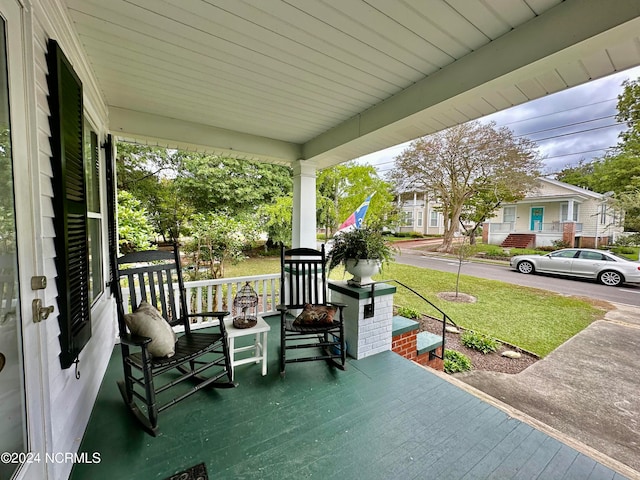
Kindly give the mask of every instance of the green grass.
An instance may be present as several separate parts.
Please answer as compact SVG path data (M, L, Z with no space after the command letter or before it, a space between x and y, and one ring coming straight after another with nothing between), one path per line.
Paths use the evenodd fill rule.
M228 278L232 277L249 276L276 273L280 273L280 256L274 257L253 257L247 260L242 261L234 265L233 264L225 265L225 277Z
M438 299L436 293L455 290L455 274L391 263L379 278L396 279L414 288L450 316L456 324L520 347L543 357L603 315L603 310L585 300L563 296L542 290L511 285L507 283L461 275L460 291L476 297L478 302L471 304L450 302ZM419 298L402 287L398 287L394 300L394 304L415 309L437 317L437 312Z
M516 286L507 283L461 275L460 291L475 296L478 301L473 304L455 303L437 299L438 292L455 291L455 274L392 263L375 279L396 279L412 287L448 314L458 325L517 346L543 357L603 315L603 310L585 300L563 296L542 290ZM280 272L279 257L254 258L226 268L226 278ZM437 312L425 302L399 285L393 303L437 317ZM330 273L330 279L341 280L349 278L341 268Z

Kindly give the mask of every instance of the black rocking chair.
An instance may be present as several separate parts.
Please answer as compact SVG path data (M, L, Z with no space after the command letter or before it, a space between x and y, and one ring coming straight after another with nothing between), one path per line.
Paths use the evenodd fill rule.
M145 251L130 253L114 259L115 279L119 286L115 291L124 374L124 380L117 382L124 401L148 433L154 436L158 433L158 414L204 387L229 388L237 386L232 381L228 344L223 319L229 312L215 312L188 314L185 291L181 269L179 252L177 244L172 251ZM141 306L141 302L146 302L154 307L144 306L148 310L155 310L156 324L166 329L157 313L172 327L181 326L184 330L177 338L177 343L170 328L167 333L172 337L168 343L176 350L172 356L154 357L149 351L151 338L130 333L125 320L125 315ZM193 317L209 317L219 319L214 332L191 331L190 324ZM182 388L174 398L166 390L189 379L192 383L188 389ZM128 294L127 306L122 300ZM137 400L142 401L142 408L138 406Z
M347 305L327 302L327 289L325 248L323 244L320 250L301 248L285 250L284 246L281 247L281 303L278 307L281 318L280 374L284 377L286 363L302 362L324 360L344 371L346 362L346 348L344 336L343 308ZM291 350L300 350L298 355L288 354Z

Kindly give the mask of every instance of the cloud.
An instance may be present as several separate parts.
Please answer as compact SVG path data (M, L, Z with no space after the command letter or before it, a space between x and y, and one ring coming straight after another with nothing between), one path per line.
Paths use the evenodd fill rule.
M626 79L636 79L640 77L640 66L630 69L514 107L482 118L481 121L493 121L499 126L504 126L514 131L515 135L526 136L538 144L540 154L544 159L545 173L554 173L568 165L575 165L581 160L587 161L603 156L607 150L617 144L619 133L624 130L624 126L615 125L617 97L622 91L621 83ZM358 163L367 163L377 167L380 173L386 173L393 165L393 159L409 145L408 142L358 158Z

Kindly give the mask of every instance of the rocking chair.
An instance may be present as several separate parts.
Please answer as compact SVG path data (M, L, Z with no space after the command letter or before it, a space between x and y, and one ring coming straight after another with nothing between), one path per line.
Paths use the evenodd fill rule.
M114 270L114 280L119 288L115 288L120 339L125 379L117 383L126 404L147 432L155 437L158 432L158 414L204 387L229 388L237 386L232 381L228 344L223 319L229 312L215 312L188 314L185 291L181 269L179 252L177 244L172 251L145 251L130 253L113 260ZM190 324L193 317L204 317L217 318L217 324L206 331L191 331ZM182 388L174 398L166 391L186 380L190 380L193 384L187 389ZM182 326L183 332L177 337L173 331L174 326Z
M347 305L327 302L327 289L325 248L323 244L320 250L301 248L285 250L284 246L281 247L281 304L277 307L281 317L280 375L284 377L286 363L323 360L344 371L346 362L346 348L344 334L343 308ZM300 351L296 356L293 351Z

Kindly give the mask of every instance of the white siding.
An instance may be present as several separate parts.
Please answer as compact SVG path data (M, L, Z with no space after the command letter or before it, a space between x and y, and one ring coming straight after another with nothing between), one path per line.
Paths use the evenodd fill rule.
M47 371L43 372L48 383L51 418L50 444L46 449L51 452L75 452L79 446L113 347L116 334L114 305L106 291L96 303L92 311L92 337L81 353L79 365L80 379L76 378L74 367L64 370L60 366L59 324L55 314L46 321L47 350ZM57 11L59 15L47 16L41 14L45 8L50 15L53 2L42 0L34 4L33 37L35 68L36 113L35 118L38 149L39 181L40 190L39 194L41 243L40 247L45 273L49 280L45 295L46 305L55 305L57 296L55 259L52 195L49 132L46 73L46 44L49 37L57 40L83 82L84 90L85 112L89 113L98 130L99 138L103 143L107 130L106 108L99 100L99 93L92 88L94 84L81 60L82 53L76 46L65 22L64 12ZM50 466L52 479L67 479L72 466L69 462ZM102 188L103 211L107 212ZM107 239L105 235L103 242L106 254ZM105 279L108 276L105 264ZM106 226L103 220L103 231Z

